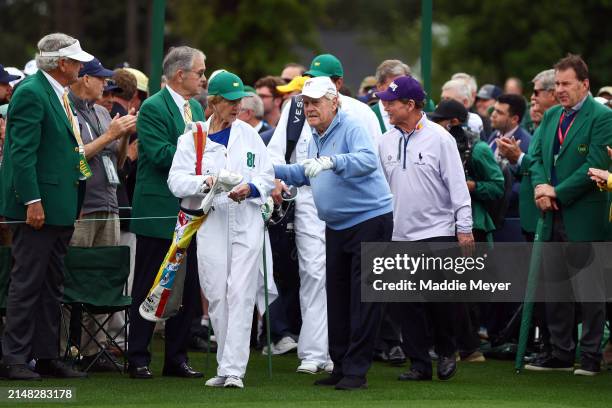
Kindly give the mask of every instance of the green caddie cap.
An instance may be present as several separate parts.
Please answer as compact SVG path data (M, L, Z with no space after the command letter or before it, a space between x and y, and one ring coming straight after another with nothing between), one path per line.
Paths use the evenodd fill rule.
M314 77L326 76L327 77L343 77L344 71L341 62L334 56L330 54L323 54L314 58L311 64L310 69L303 75Z
M236 75L227 71L219 72L219 73L209 80L208 87L208 95L219 95L225 99L233 101L249 95L244 90L244 85L242 80Z

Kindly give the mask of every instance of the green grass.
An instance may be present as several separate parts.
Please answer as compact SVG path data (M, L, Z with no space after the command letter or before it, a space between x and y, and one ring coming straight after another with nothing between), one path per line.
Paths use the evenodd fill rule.
M351 392L336 391L332 388L314 387L312 381L322 377L294 373L298 361L295 354L273 357L273 378L267 378L267 359L253 350L245 381L246 389L212 389L204 386L204 381L161 377L161 352L157 351L152 366L155 378L151 380L135 380L114 373L94 374L88 379L67 381L47 378L41 383L1 382L0 387L58 387L67 386L76 388L76 401L69 403L22 403L14 404L0 401L0 406L66 406L71 408L82 407L213 407L255 407L278 408L301 407L348 407L352 408L393 407L467 408L492 407L498 408L517 407L541 408L558 407L612 407L612 372L606 371L594 378L576 377L569 373L540 373L524 372L518 375L514 373L513 363L504 361L489 361L483 364L475 363L460 363L458 374L449 382L438 381L414 383L398 382L395 377L407 368L395 368L382 363L375 363L368 376L369 389ZM206 354L192 352L189 357L195 369L206 369ZM210 367L205 371L205 379L215 374L216 360L211 354ZM155 349L160 346L156 340Z

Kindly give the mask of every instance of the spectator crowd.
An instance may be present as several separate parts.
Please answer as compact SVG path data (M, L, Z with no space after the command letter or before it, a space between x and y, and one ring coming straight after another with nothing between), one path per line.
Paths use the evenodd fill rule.
M479 242L608 242L612 148L612 86L591 91L587 63L578 55L568 54L533 76L528 89L518 77L508 78L503 85L478 83L472 74L457 72L439 90L428 96L408 65L399 60L383 60L372 75L365 78L354 98L344 82L344 64L332 54L316 55L308 68L294 62L246 86L238 74L221 69L207 76L205 52L187 46L171 47L163 60L162 90L150 96L148 76L126 64L111 70L68 35L53 32L38 41L36 57L21 70L0 65L0 245L12 247L12 261L2 341L2 377L18 380L39 380L43 376L70 378L86 377L85 371L112 371L122 368L114 353L126 351L130 378L152 379L150 346L155 331L164 331L163 375L198 379L204 375L190 366L188 349L205 350L210 338L218 363L217 374L204 383L211 387L242 388L251 348L273 356L297 351L298 374L328 373L314 384L348 390L367 388L367 373L374 360L397 366L410 362L408 370L397 377L402 381L432 381L434 359L438 379L451 380L460 362L481 363L490 358L481 347L484 342L496 346L516 338L505 329L520 305L459 302L366 303L361 301L361 243L366 242L453 242L468 252ZM526 369L537 371L571 371L576 375L597 376L603 363L612 365L612 343L603 346L604 328L612 310L603 302L547 302L536 306L537 333ZM126 289L132 299L126 336L122 314L82 316L62 306L64 259L69 247L120 246L130 246L131 267ZM182 306L161 325L144 319L139 312L170 246L179 212L202 217L202 203L208 194L214 194L212 209L187 250ZM65 329L81 322L85 329L76 346ZM121 350L113 350L104 332L95 334L96 322L102 322ZM260 208L267 203L275 208L270 223L263 220ZM269 309L262 301L264 289L271 293ZM204 141L195 138L198 127L205 130ZM239 179L222 193L220 186ZM575 332L576 323L583 324L579 338ZM264 342L269 329L272 343Z

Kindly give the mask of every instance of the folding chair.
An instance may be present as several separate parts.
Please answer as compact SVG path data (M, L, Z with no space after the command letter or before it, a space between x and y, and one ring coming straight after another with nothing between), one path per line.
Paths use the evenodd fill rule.
M92 332L81 322L80 329L85 331L89 336L90 340L81 347L85 348L92 340L100 350L94 357L87 367L83 367L83 371L87 371L103 356L112 361L110 353L95 337L101 331L107 339L107 344L120 351L123 359L123 371L127 371L127 364L128 312L131 302L131 297L126 295L127 287L127 280L130 269L130 249L126 246L86 247L69 247L65 260L65 275L63 304L74 313L80 308L83 314L92 318L96 330ZM116 334L111 335L105 327L113 313L124 312L124 325ZM68 340L64 356L69 358L71 346L75 345L79 351L77 359L81 357L80 343L80 335L78 341L74 341L73 333L67 333ZM122 332L126 338L125 349L121 348L117 342L117 338ZM99 314L108 314L103 321L99 321L93 316ZM122 371L117 367L118 372Z

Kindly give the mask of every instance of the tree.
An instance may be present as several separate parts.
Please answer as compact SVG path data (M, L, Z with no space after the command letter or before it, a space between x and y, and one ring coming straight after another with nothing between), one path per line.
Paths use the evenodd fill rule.
M236 72L246 84L252 83L261 76L280 72L284 64L297 58L294 50L297 45L316 49L315 24L317 17L323 10L324 0L317 0L305 2L298 0L252 0L248 1L228 0L212 0L204 3L199 0L170 0L168 8L168 34L174 37L172 46L185 43L202 49L207 57L207 68L208 72L221 68Z

